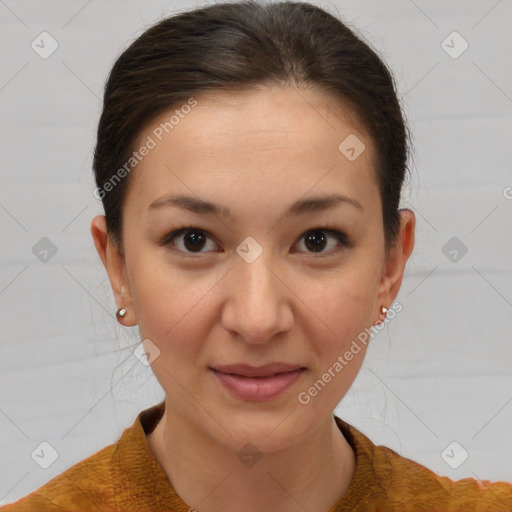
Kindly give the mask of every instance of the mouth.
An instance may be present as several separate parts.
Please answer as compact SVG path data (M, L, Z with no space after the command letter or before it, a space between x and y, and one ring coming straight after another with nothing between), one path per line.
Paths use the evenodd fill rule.
M277 363L265 364L264 366L256 367L250 365L242 364L229 365L210 367L213 371L217 371L225 374L243 377L257 378L272 377L280 374L293 372L302 369L306 368L298 364Z
M266 401L276 398L293 385L307 369L300 365L293 365L278 363L274 363L260 367L254 367L247 365L237 365L210 367L209 369L224 388L237 398L246 401Z

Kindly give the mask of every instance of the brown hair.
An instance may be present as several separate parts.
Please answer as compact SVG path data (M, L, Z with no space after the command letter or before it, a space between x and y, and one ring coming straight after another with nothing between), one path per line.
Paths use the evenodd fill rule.
M398 100L393 76L374 50L339 19L311 3L286 1L264 4L251 0L232 3L219 3L174 15L158 22L143 33L118 57L105 85L103 109L99 123L93 165L97 190L101 190L108 233L122 254L122 208L129 176L114 182L115 174L129 161L142 128L158 115L202 92L225 90L250 90L265 84L293 85L320 88L347 103L370 135L376 150L376 175L381 196L386 252L397 238L400 225L398 210L408 157L408 132Z

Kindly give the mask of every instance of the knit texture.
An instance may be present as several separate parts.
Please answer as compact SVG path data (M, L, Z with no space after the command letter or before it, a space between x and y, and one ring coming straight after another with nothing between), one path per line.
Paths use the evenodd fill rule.
M164 411L165 403L163 402L139 413L133 425L125 429L119 441L106 447L71 467L35 491L14 503L0 507L2 512L82 512L89 511L116 512L190 512L194 508L188 505L178 496L151 450L145 434L152 432ZM356 466L353 479L346 493L328 512L512 512L512 484L505 482L492 482L467 478L456 481L438 474L384 446L376 446L363 434L336 416L336 423L355 452ZM233 510L243 510L238 506L234 506Z

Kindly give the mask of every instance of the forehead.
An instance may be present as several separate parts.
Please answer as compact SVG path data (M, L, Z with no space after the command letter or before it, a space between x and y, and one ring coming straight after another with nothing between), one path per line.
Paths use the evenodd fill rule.
M176 105L153 119L141 131L134 149L140 148L150 140L154 146L138 163L130 177L131 198L142 208L146 207L159 195L166 191L180 190L209 198L216 191L223 196L215 199L233 199L237 191L249 201L261 199L261 195L278 199L285 193L296 199L315 186L323 191L337 188L340 193L356 195L363 202L366 195L375 193L374 157L373 144L351 109L330 95L321 91L279 87L263 87L252 91L218 92L194 96L196 104L191 108ZM351 153L345 153L347 140L361 154L355 159L350 160Z

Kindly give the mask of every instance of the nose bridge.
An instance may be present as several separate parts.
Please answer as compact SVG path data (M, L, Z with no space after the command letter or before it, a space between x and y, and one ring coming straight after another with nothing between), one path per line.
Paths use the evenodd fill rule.
M272 291L271 288L275 286L273 274L269 267L271 264L268 250L255 257L254 260L249 260L239 256L239 260L235 264L237 287L243 298L245 295L245 302L250 303L254 306L258 306L262 300L269 300Z
M256 343L265 341L289 325L290 312L284 311L286 299L272 268L271 254L269 250L265 250L253 239L247 240L238 245L236 258L232 272L227 309L224 316L225 327L230 330L238 332L246 341Z

